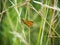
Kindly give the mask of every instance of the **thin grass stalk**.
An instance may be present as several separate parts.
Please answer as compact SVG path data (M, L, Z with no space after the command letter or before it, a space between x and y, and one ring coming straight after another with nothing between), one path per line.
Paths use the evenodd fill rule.
M29 21L30 19L30 4L29 6L30 0L26 0L27 2L27 9L28 15L27 13L28 19ZM30 27L28 28L29 32L29 45L30 45Z
M50 9L50 15L52 16L51 23L51 27L54 27L54 10L52 9ZM52 36L51 41L51 45L54 45L54 38ZM54 36L54 33L52 29L50 31L50 35L53 36ZM54 0L51 0L51 6L54 6Z

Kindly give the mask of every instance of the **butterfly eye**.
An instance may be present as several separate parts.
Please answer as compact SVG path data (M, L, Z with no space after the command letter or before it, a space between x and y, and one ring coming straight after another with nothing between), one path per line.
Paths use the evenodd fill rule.
M31 27L33 24L33 22L28 20L23 20L22 18L23 23L27 25L29 27Z

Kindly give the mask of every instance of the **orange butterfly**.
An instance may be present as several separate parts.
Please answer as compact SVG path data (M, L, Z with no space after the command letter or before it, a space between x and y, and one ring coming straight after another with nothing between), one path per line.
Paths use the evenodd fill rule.
M29 27L30 27L34 24L33 23L32 21L22 19L23 23L27 25Z

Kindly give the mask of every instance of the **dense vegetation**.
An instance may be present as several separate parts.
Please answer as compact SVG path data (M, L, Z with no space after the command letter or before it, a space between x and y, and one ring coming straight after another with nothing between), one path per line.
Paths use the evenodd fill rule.
M0 45L60 45L60 0L0 0Z

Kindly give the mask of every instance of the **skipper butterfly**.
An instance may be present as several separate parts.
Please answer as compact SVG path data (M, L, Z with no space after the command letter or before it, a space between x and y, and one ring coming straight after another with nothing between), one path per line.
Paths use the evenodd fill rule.
M23 23L27 25L29 27L30 27L34 24L33 23L32 21L22 19Z

